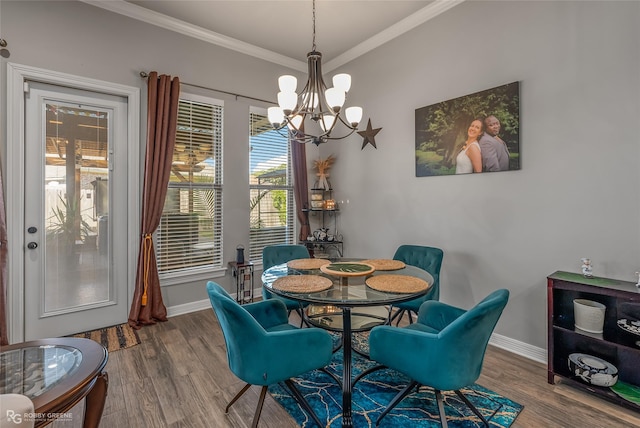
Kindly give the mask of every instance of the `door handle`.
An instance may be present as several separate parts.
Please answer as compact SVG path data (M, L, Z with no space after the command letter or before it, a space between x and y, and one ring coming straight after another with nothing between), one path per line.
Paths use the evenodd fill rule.
M27 248L31 250L33 250L37 248L38 246L39 245L35 242L30 242L27 244Z

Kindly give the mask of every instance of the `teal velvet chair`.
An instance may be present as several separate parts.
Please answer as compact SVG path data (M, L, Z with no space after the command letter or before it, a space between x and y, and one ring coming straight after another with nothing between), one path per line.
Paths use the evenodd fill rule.
M310 255L306 246L302 245L281 244L279 245L271 245L263 248L262 260L263 264L263 271L273 266L297 259L309 258ZM278 296L270 292L263 286L262 291L263 300L276 299L281 300L285 305L288 311L296 311L299 315L301 319L301 327L304 320L304 315L303 311L304 307L308 306L308 303L304 303Z
M398 371L411 379L410 384L397 394L378 418L376 424L415 388L424 385L434 389L443 428L447 426L442 395L441 391L454 391L488 427L488 422L465 396L460 392L461 388L474 384L480 375L487 345L493 331L509 298L509 290L499 289L490 294L474 307L466 311L437 301L427 301L421 305L417 321L405 327L379 326L372 329L369 340L371 359L385 366Z
M427 294L419 298L406 302L395 304L390 308L388 325L395 319L397 326L404 313L408 313L410 323L414 323L412 313L417 314L422 303L429 300L439 300L439 277L443 259L443 250L434 247L413 245L400 245L396 251L393 259L401 261L408 265L415 266L430 273L434 279L434 283ZM394 308L396 309L394 314Z
M313 328L300 329L288 323L288 316L284 303L275 299L252 303L241 306L217 283L210 281L207 285L208 295L224 336L229 367L236 376L247 383L225 408L225 414L234 402L240 398L252 385L261 385L262 387L252 426L256 427L263 407L268 385L283 382L301 406L313 419L319 427L323 426L309 404L292 382L290 378L297 376L315 369L320 369L329 364L332 356L332 340L330 334L324 330Z

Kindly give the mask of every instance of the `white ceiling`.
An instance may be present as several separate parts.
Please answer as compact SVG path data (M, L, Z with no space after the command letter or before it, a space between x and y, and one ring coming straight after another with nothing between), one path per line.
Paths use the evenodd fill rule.
M164 0L81 0L87 3L152 24L302 71L306 71L306 53L312 49L312 0ZM346 63L440 14L465 0L316 0L316 48L322 53L325 71L330 71Z

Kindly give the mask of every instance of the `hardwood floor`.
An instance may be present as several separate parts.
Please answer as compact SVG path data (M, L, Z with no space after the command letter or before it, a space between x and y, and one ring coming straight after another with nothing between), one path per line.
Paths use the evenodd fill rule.
M107 401L100 428L157 427L250 427L260 388L254 387L233 406L228 415L224 414L224 407L244 384L229 371L222 334L212 309L170 318L168 322L142 328L139 332L142 343L131 348L111 353L108 362L109 385ZM549 385L546 380L546 366L509 352L490 346L486 354L483 371L478 383L526 406L513 425L515 427L556 427L607 428L640 426L640 414L584 393L561 383ZM285 428L298 426L268 394L259 424L260 428ZM83 407L82 403L72 409L73 420L53 423L53 427L81 427ZM297 326L299 321L292 316L291 322Z

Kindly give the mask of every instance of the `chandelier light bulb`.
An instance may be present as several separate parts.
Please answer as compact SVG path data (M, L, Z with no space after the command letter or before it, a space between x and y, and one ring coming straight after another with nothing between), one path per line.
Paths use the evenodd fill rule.
M322 116L322 120L319 121L320 126L324 132L325 132L332 129L335 120L335 116L331 114L326 114Z
M296 106L297 100L297 96L295 92L290 92L280 91L277 96L279 107L283 110L286 115L290 114L290 112L294 110Z
M363 115L363 111L362 107L354 106L353 106L346 109L345 112L347 120L354 128L359 124L361 120Z
M267 110L268 118L269 122L275 127L277 127L281 125L285 118L283 110L279 107L269 107Z
M342 74L337 74L333 76L333 83L334 87L339 89L345 92L345 93L348 92L351 86L351 77L350 75L345 73L340 73Z
M344 91L338 88L334 87L326 90L325 95L328 105L332 108L335 113L339 112L341 108L344 104L346 99L346 95Z
M283 75L279 77L278 82L280 91L285 92L296 92L297 88L297 77L290 75Z

